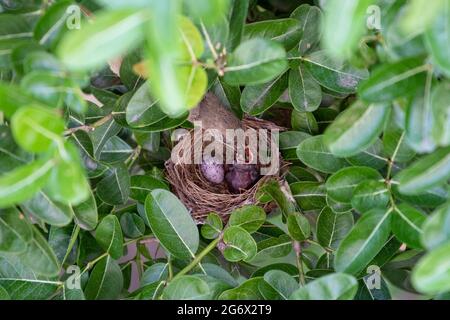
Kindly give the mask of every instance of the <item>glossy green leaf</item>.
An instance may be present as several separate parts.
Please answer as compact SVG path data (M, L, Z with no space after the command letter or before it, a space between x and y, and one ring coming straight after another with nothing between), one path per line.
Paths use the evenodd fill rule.
M326 204L326 189L324 183L314 182L297 182L290 185L290 188L293 196L300 208L306 211L325 208Z
M145 202L145 210L148 221L152 230L163 246L174 256L181 259L189 259L194 257L199 245L199 236L197 228L191 216L185 207L178 198L169 191L160 189L156 189L149 194Z
M61 118L53 111L36 106L23 107L15 113L11 121L12 132L17 143L25 150L31 152L45 152L56 142L61 140L60 136L64 130L64 124Z
M147 81L137 90L131 98L128 104L126 111L126 119L129 125L133 127L144 127L155 123L161 120L166 117L165 113L161 111L161 109L157 106L158 101L152 98L150 94L150 85Z
M109 300L118 298L123 288L123 276L119 265L109 255L98 262L90 275L89 280L86 286L85 291L86 298L89 300Z
M292 104L296 110L301 111L306 111L310 112L314 111L319 107L322 100L322 91L320 86L303 65L298 65L295 69L291 69L289 73L289 96L291 100Z
M448 266L450 257L450 244L445 244L432 251L423 258L415 268L412 275L412 282L415 288L421 292L428 294L435 294L450 291L450 275Z
M292 293L299 288L298 284L291 275L279 270L271 270L264 274L264 281L276 292L278 297L282 300L288 300Z
M148 17L146 11L140 10L127 10L123 10L106 12L96 17L95 23L88 25L84 25L79 31L70 33L61 43L58 49L59 55L64 63L70 68L74 70L86 70L90 68L98 67L105 63L110 59L114 58L137 45L143 39L143 26ZM105 51L101 48L109 48Z
M70 207L66 205L56 202L50 198L48 194L40 190L32 199L28 200L21 205L26 211L30 213L35 217L51 225L60 226L64 226L70 223L73 217L73 213Z
M379 209L374 209L364 214L357 222L354 227L346 237L341 242L335 256L334 263L336 271L343 272L356 275L365 268L372 259L380 252L389 236L391 229L391 210L388 211Z
M392 222L392 230L396 237L401 241L405 243L410 247L414 249L421 249L422 247L420 239L423 232L422 226L426 220L427 216L413 207L405 204L401 204L395 207Z
M54 165L54 160L38 160L32 163L22 166L1 176L0 177L0 207L8 207L21 202L30 198L42 188L47 181L51 170Z
M334 273L311 282L297 290L291 295L290 299L295 300L352 300L354 297L358 289L358 284L356 279L352 276L340 273Z
M438 150L438 151L419 160L406 169L400 172L394 179L400 183L398 187L400 192L407 195L417 195L426 191L433 187L441 185L450 178L450 147Z
M121 227L119 221L116 216L112 215L108 215L100 222L96 230L95 237L100 246L114 259L119 259L123 254L123 243L124 241Z
M254 233L262 226L266 219L266 213L261 207L252 205L248 205L235 210L231 214L228 223L229 226L237 226L242 228L250 233Z
M163 295L163 299L172 300L204 300L208 298L210 294L210 290L208 284L204 281L198 277L189 275L180 277L171 282L165 289Z
M310 224L308 220L305 216L300 213L293 213L288 216L287 223L289 234L294 240L299 241L303 241L307 240L310 236L311 232L311 228Z
M450 240L450 203L440 207L434 211L432 215L423 225L423 232L421 236L421 241L423 246L431 250L436 248L439 246L444 244Z
M367 167L348 167L350 168L345 168L334 174L327 180L326 185L327 193L329 197L336 201L344 203L350 203L352 199L353 193L356 187L362 182L368 180L378 180L382 179L381 174L377 171L371 168Z
M55 254L45 238L43 236L36 228L33 228L33 237L28 245L27 249L21 256L21 261L39 275L51 277L53 276L57 276L60 270L60 266Z
M2 209L0 212L0 237L2 240L0 243L0 252L16 253L20 253L25 251L27 247L28 242L30 242L32 238L32 230L27 222L25 222L19 211L15 209Z
M360 86L358 92L361 98L368 102L389 102L399 97L408 96L415 93L415 90L422 86L425 82L425 72L427 69L423 64L422 59L411 58L389 64L385 64L374 70L369 79L363 82Z
M319 131L319 129L317 121L312 112L300 112L296 110L293 110L291 117L291 125L293 130L296 130L304 132L313 135L317 134Z
M123 204L127 201L130 193L130 179L128 171L125 165L122 164L113 168L112 167L110 174L101 180L97 185L97 193L100 199L105 202L112 205Z
M332 211L329 207L325 207L320 213L317 222L317 230L316 232L319 243L323 246L328 248L337 249L342 240L345 238L352 228L354 223L353 215L350 213L336 213Z
M226 229L223 235L223 241L226 246L223 252L224 257L229 261L233 262L242 261L242 260L247 261L251 260L256 254L257 250L257 246L255 241L249 233L244 229L238 226L231 226Z
M51 198L62 203L76 205L80 204L88 198L90 186L85 175L84 169L81 165L81 160L77 149L72 143L66 143L64 147L64 151L59 151L61 153L61 158L51 172L48 181L48 185L46 186L46 190Z
M432 56L433 62L448 75L450 75L450 5L448 1L443 0L441 1L442 5L438 6L439 12L437 16L432 23L430 28L425 34L425 39L430 52Z
M206 239L216 239L221 233L223 229L223 223L221 218L218 214L214 213L210 213L207 217L204 223L201 228L201 235Z
M286 53L282 46L273 41L259 38L254 38L240 44L232 54L228 62L224 79L229 85L255 85L267 82L275 78L285 70L287 66L286 58Z
M377 208L383 209L387 207L390 199L390 192L388 188L384 182L377 181L371 180L367 180L362 182L354 189L353 194L351 201L352 206L361 213L364 213L372 209Z
M328 54L324 51L317 51L302 59L308 70L318 83L319 83L324 87L332 91L343 94L348 94L356 92L357 89L362 81L368 77L368 73L367 70L359 70L341 62L338 62L330 58Z
M319 7L308 5L310 4L303 4L298 7L291 13L290 17L296 19L300 21L302 26L302 37L299 44L299 50L302 55L315 47L320 40L321 35L322 31L321 26L323 16L322 12Z
M366 31L367 10L369 6L376 1L370 0L348 0L341 2L335 1L331 1L325 9L324 28L324 46L333 53L334 56L341 59L350 58L358 46L360 40Z
M298 44L302 36L302 31L301 29L302 25L297 19L287 18L282 19L260 21L244 25L244 30L243 39L246 40L254 38L263 38L272 40L278 42L284 46L288 50L289 50Z
M339 157L349 157L354 156L362 152L371 146L377 139L383 130L386 122L390 114L390 107L386 104L372 104L368 106L361 102L357 102L348 109L343 112L326 130L324 136L324 141L332 153Z
M95 198L91 190L87 199L87 200L75 206L72 206L73 213L75 218L75 222L83 229L88 230L93 230L97 225L98 221L98 217L97 206Z
M432 135L434 140L436 144L442 146L442 147L450 145L450 116L448 115L448 111L450 108L449 102L450 100L450 83L444 83L437 86L433 89L431 104L433 119Z
M258 115L262 113L274 105L285 91L288 85L288 78L287 73L283 73L267 83L256 85L249 85L244 88L241 98L240 103L243 111L251 115Z
M333 173L347 166L347 162L345 160L337 158L331 153L324 143L323 136L316 136L308 139L304 141L298 146L297 153L298 157L303 163L312 168L318 171L326 173Z
M120 218L120 222L121 228L122 229L125 236L129 238L137 238L143 236L145 232L145 224L142 218L138 215L134 213L130 213L128 212L123 214Z
M166 183L154 177L146 175L137 175L130 178L130 198L139 201L140 203L144 203L147 196L150 192L156 189L169 189Z

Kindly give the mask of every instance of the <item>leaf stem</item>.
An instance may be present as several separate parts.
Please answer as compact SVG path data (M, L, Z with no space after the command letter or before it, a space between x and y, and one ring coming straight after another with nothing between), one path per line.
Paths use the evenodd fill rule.
M296 260L297 266L299 273L299 283L301 286L305 286L306 284L305 275L303 265L303 261L301 245L299 241L293 241L293 247L296 254L297 259Z
M178 273L173 279L174 280L186 274L190 271L201 262L202 259L211 251L216 247L220 240L220 237L211 242L201 253L194 258L192 262Z

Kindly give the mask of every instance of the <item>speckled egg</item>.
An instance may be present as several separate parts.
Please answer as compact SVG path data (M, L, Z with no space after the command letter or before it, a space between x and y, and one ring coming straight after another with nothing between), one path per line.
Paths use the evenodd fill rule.
M225 172L223 164L217 163L214 158L205 157L200 167L202 173L205 178L212 183L217 184L221 184L224 180Z

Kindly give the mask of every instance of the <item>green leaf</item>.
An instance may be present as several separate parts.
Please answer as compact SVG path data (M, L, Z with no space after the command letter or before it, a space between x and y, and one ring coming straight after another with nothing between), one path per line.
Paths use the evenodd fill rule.
M427 216L413 207L406 204L401 204L396 206L394 210L394 215L392 221L392 230L397 239L405 243L410 247L414 249L422 249L422 245L420 240L423 233L422 226L426 220Z
M245 261L249 261L254 258L257 252L257 246L255 241L249 233L244 229L240 227L236 226L231 226L226 229L223 235L223 241L226 246L223 252L224 258L231 262Z
M450 5L448 1L441 1L442 5L438 6L440 10L438 15L434 20L430 28L426 31L425 36L425 41L430 52L432 57L433 62L441 69L445 72L447 76L450 76Z
M199 245L199 237L198 230L192 218L186 208L177 197L167 190L156 189L149 194L145 202L145 212L151 228L155 235L164 247L174 256L180 259L189 259L194 257Z
M375 2L372 0L347 0L342 2L336 1L329 2L325 11L324 28L324 46L333 53L334 56L341 59L346 59L351 57L358 47L361 38L366 31L367 10L370 5Z
M388 160L383 151L383 146L381 140L377 139L373 145L361 153L346 159L349 163L355 166L364 166L371 167L375 169L379 170L383 168L388 164Z
M306 111L310 112L314 111L319 107L322 100L322 91L320 86L304 66L300 64L295 68L290 70L289 75L289 96L293 106L296 110L301 111Z
M425 72L428 67L423 65L423 59L409 58L397 62L384 64L374 70L370 77L360 85L358 92L361 98L368 102L390 102L402 96L408 96L415 93L418 88L423 86L425 82Z
M294 240L299 241L304 241L308 239L310 237L311 233L311 228L310 224L308 220L305 216L300 213L293 213L288 216L287 223L289 234Z
M119 265L109 255L98 262L91 273L87 284L85 290L86 299L91 300L110 300L118 298L123 288L123 276Z
M134 213L131 213L127 212L122 215L120 219L121 228L122 228L124 234L129 238L135 239L140 237L144 235L145 231L145 224L143 219L138 215Z
M99 160L106 163L112 164L125 161L133 154L133 149L127 143L117 136L113 136L106 142L101 152Z
M414 163L408 168L400 172L394 179L399 182L398 190L403 194L410 195L417 195L425 192L431 188L437 186L444 184L450 177L450 147L441 149L421 159Z
M38 160L30 164L18 168L0 177L0 207L8 207L21 202L30 198L42 188L47 181L50 172L54 164L53 160Z
M284 46L286 50L289 50L298 44L302 36L302 29L301 31L302 24L297 19L287 18L282 19L260 21L244 25L243 41L255 38L260 38L269 39L278 42Z
M294 291L298 289L299 286L292 276L282 271L278 270L271 270L264 274L264 281L276 292L278 297L282 300L288 300Z
M275 78L287 68L286 53L283 47L276 42L260 38L256 38L241 43L231 55L226 68L224 80L231 85L255 85L265 83Z
M390 199L390 192L388 188L385 183L378 181L371 180L367 180L362 182L354 189L353 194L351 201L352 206L361 213L364 213L372 209L377 208L383 209L387 207Z
M382 179L381 174L377 171L371 168L367 167L351 167L343 169L329 177L326 183L327 195L332 199L339 202L344 203L351 203L353 193L356 187L362 182L366 180L378 180Z
M399 163L404 163L408 162L414 158L416 154L414 150L408 144L406 139L406 135L405 131L392 124L388 126L383 135L383 147L384 151L388 156L392 158L395 153L395 161Z
M368 72L365 70L356 69L346 64L331 59L325 51L317 51L302 59L308 70L318 83L319 83L324 87L332 91L343 94L350 94L355 92L361 82L368 77Z
M274 105L282 95L286 89L288 85L288 78L287 73L282 73L274 79L267 83L256 85L249 85L245 87L242 93L240 104L243 111L251 115L257 115L261 114Z
M449 291L450 289L450 275L448 266L450 259L450 244L445 244L432 251L419 261L418 265L414 269L412 275L412 282L415 288L421 292L432 295Z
M234 49L241 43L243 32L244 27L248 13L249 5L250 0L232 0L232 4L230 16L230 36L228 40L227 47L229 51Z
M207 217L204 223L201 228L201 235L206 239L216 239L221 233L223 229L223 223L221 218L218 214L214 213L210 213Z
M290 299L295 300L352 300L356 294L358 287L357 280L352 276L340 273L334 273L315 280L300 288L291 295Z
M89 231L94 229L97 225L98 221L98 217L97 206L94 195L90 190L87 200L75 206L72 206L73 213L75 217L75 221L77 225L81 228Z
M434 211L432 216L423 224L423 232L421 238L422 245L427 248L431 250L436 248L444 244L450 240L450 203L439 208Z
M257 242L258 252L254 258L249 262L253 265L260 266L265 266L272 263L282 262L286 262L285 258L293 252L292 247L292 240L290 236L286 235L283 235L279 237L273 237Z
M294 131L286 131L280 133L279 138L279 144L280 144L279 148L284 160L288 161L293 160L297 160L296 150L299 144L305 140L311 137L310 135L304 132Z
M0 83L0 110L4 113L6 117L11 118L16 111L22 106L31 104L35 102L33 98L26 93L18 86L12 84Z
M302 37L299 44L299 51L302 55L307 52L313 48L319 43L321 36L322 31L321 28L321 24L323 17L322 11L318 7L307 4L303 4L298 7L291 13L290 17L296 19L300 21L302 26Z
M336 271L343 272L355 275L362 271L381 250L389 236L391 229L391 210L388 211L379 209L374 209L364 214L357 222L354 227L341 243L335 255L334 264Z
M434 140L436 144L443 147L450 146L450 117L446 113L450 108L449 102L450 100L450 83L443 83L436 86L433 90L431 104L433 118L432 135Z
M60 137L64 130L64 123L60 117L55 112L51 110L36 106L30 106L22 108L16 112L11 120L11 125L13 134L16 141L21 147L27 151L36 153L47 151L54 143L59 141L63 138Z
M323 136L316 136L305 140L298 146L297 153L299 159L305 164L309 167L321 172L328 173L333 173L347 166L347 162L343 159L336 158L329 150L324 143Z
M110 174L101 180L97 185L97 194L101 200L109 204L113 205L124 204L128 199L130 192L130 179L127 167L123 163L117 166L112 168Z
M266 219L266 213L261 207L253 205L248 205L237 209L232 212L229 219L228 224L230 226L237 226L242 228L250 233L254 233L262 226Z
M110 59L114 58L138 45L143 37L143 25L148 19L148 13L144 10L134 10L124 9L115 11L105 12L97 16L94 23L82 26L82 28L76 32L71 32L62 41L58 49L58 53L64 63L72 70L87 70L98 67L106 63ZM109 48L105 51L101 48Z
M321 209L326 206L326 189L324 183L314 182L297 182L290 185L290 188L293 196L300 208L306 211Z
M129 125L133 127L144 127L155 123L165 118L166 114L157 106L158 101L152 98L150 94L150 86L149 82L145 82L147 83L142 84L139 89L135 92L128 103L126 111L126 120Z
M72 221L73 215L71 208L63 204L54 201L50 198L48 194L40 190L32 199L28 200L21 205L26 211L30 213L35 217L51 225L58 226L64 226L68 224Z
M21 256L21 261L35 272L40 275L51 277L53 276L57 276L60 271L60 266L58 260L48 242L36 228L33 228L33 237L28 245L27 249Z
M208 299L211 293L208 284L200 278L195 276L187 275L178 278L171 282L164 290L163 299L168 300L203 300Z
M321 245L328 248L337 249L344 238L345 238L352 228L354 223L353 215L350 213L336 213L332 211L329 207L325 207L320 213L317 222L317 232L316 232L318 241Z
M95 237L100 246L114 259L119 259L123 254L123 236L121 228L119 221L116 216L112 215L108 215L100 222L96 230Z
M263 185L260 190L266 195L270 196L276 203L281 210L284 216L287 217L288 213L295 212L295 206L293 202L287 197L285 193L280 186L279 182L275 181L276 180L271 180Z
M332 153L339 157L349 157L357 155L370 147L377 139L383 130L386 122L390 114L390 106L386 104L372 104L368 106L361 102L357 102L348 109L343 112L326 130L324 136L324 142Z
M261 294L259 287L260 283L265 280L261 277L252 278L247 280L242 283L237 287L229 290L224 291L218 298L220 300L262 300L265 298Z
M32 230L28 224L24 220L21 216L19 210L10 208L12 209L8 209L0 210L0 237L2 240L0 243L0 252L16 253L20 253L25 251L27 247L28 242L30 242L32 238Z
M315 118L313 113L307 112L300 112L296 110L292 110L291 121L291 125L293 130L296 130L304 132L309 134L312 135L318 134L319 130L318 124L316 118Z
M7 291L1 286L0 287L0 301L3 301L10 300L10 297Z
M143 287L147 285L167 279L169 274L168 271L168 264L166 263L155 263L146 269L140 281L140 287Z
M59 151L60 153L64 152L61 156L61 158L55 167L51 171L46 188L46 190L51 198L59 202L66 204L78 205L89 197L90 187L85 175L84 168L81 164L81 160L77 148L69 142L67 142L64 147L64 151Z
M154 177L146 175L137 175L131 177L130 182L130 198L140 202L140 203L144 203L147 196L150 192L156 189L169 189L166 183Z
M226 13L229 6L229 0L219 0L215 1L203 0L188 0L183 2L190 16L203 22L208 25L215 23L221 18L224 13Z
M67 10L71 3L70 1L62 1L52 5L46 10L45 14L41 16L36 25L34 29L34 36L35 40L39 42L39 44L47 48L52 47L59 41L64 31L66 26L66 22L69 17L69 11Z

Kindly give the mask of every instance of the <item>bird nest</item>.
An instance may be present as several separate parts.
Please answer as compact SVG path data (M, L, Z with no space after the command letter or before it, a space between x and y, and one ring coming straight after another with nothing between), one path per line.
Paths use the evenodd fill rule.
M219 184L211 183L203 174L199 164L187 164L183 161L174 163L172 159L168 160L165 165L166 177L171 186L172 190L185 205L189 209L192 216L198 224L202 224L209 213L215 212L226 222L230 213L234 210L245 205L259 205L269 212L273 209L273 204L269 203L263 203L258 200L258 190L262 185L271 180L275 180L281 183L283 179L288 163L283 160L279 152L277 144L276 154L273 156L278 158L278 166L274 171L267 175L261 175L257 181L250 187L246 190L242 190L238 193L234 193L230 191L229 187L225 181ZM268 134L266 139L261 143L266 143L268 149L271 143L272 132L276 131L284 131L285 129L269 121L251 117L247 117L242 120L243 130L252 129L256 130L265 129ZM195 137L194 130L190 130L178 144L185 144L183 147L191 148L192 153L195 145ZM257 163L258 167L262 165L258 158ZM171 151L174 152L175 148Z

